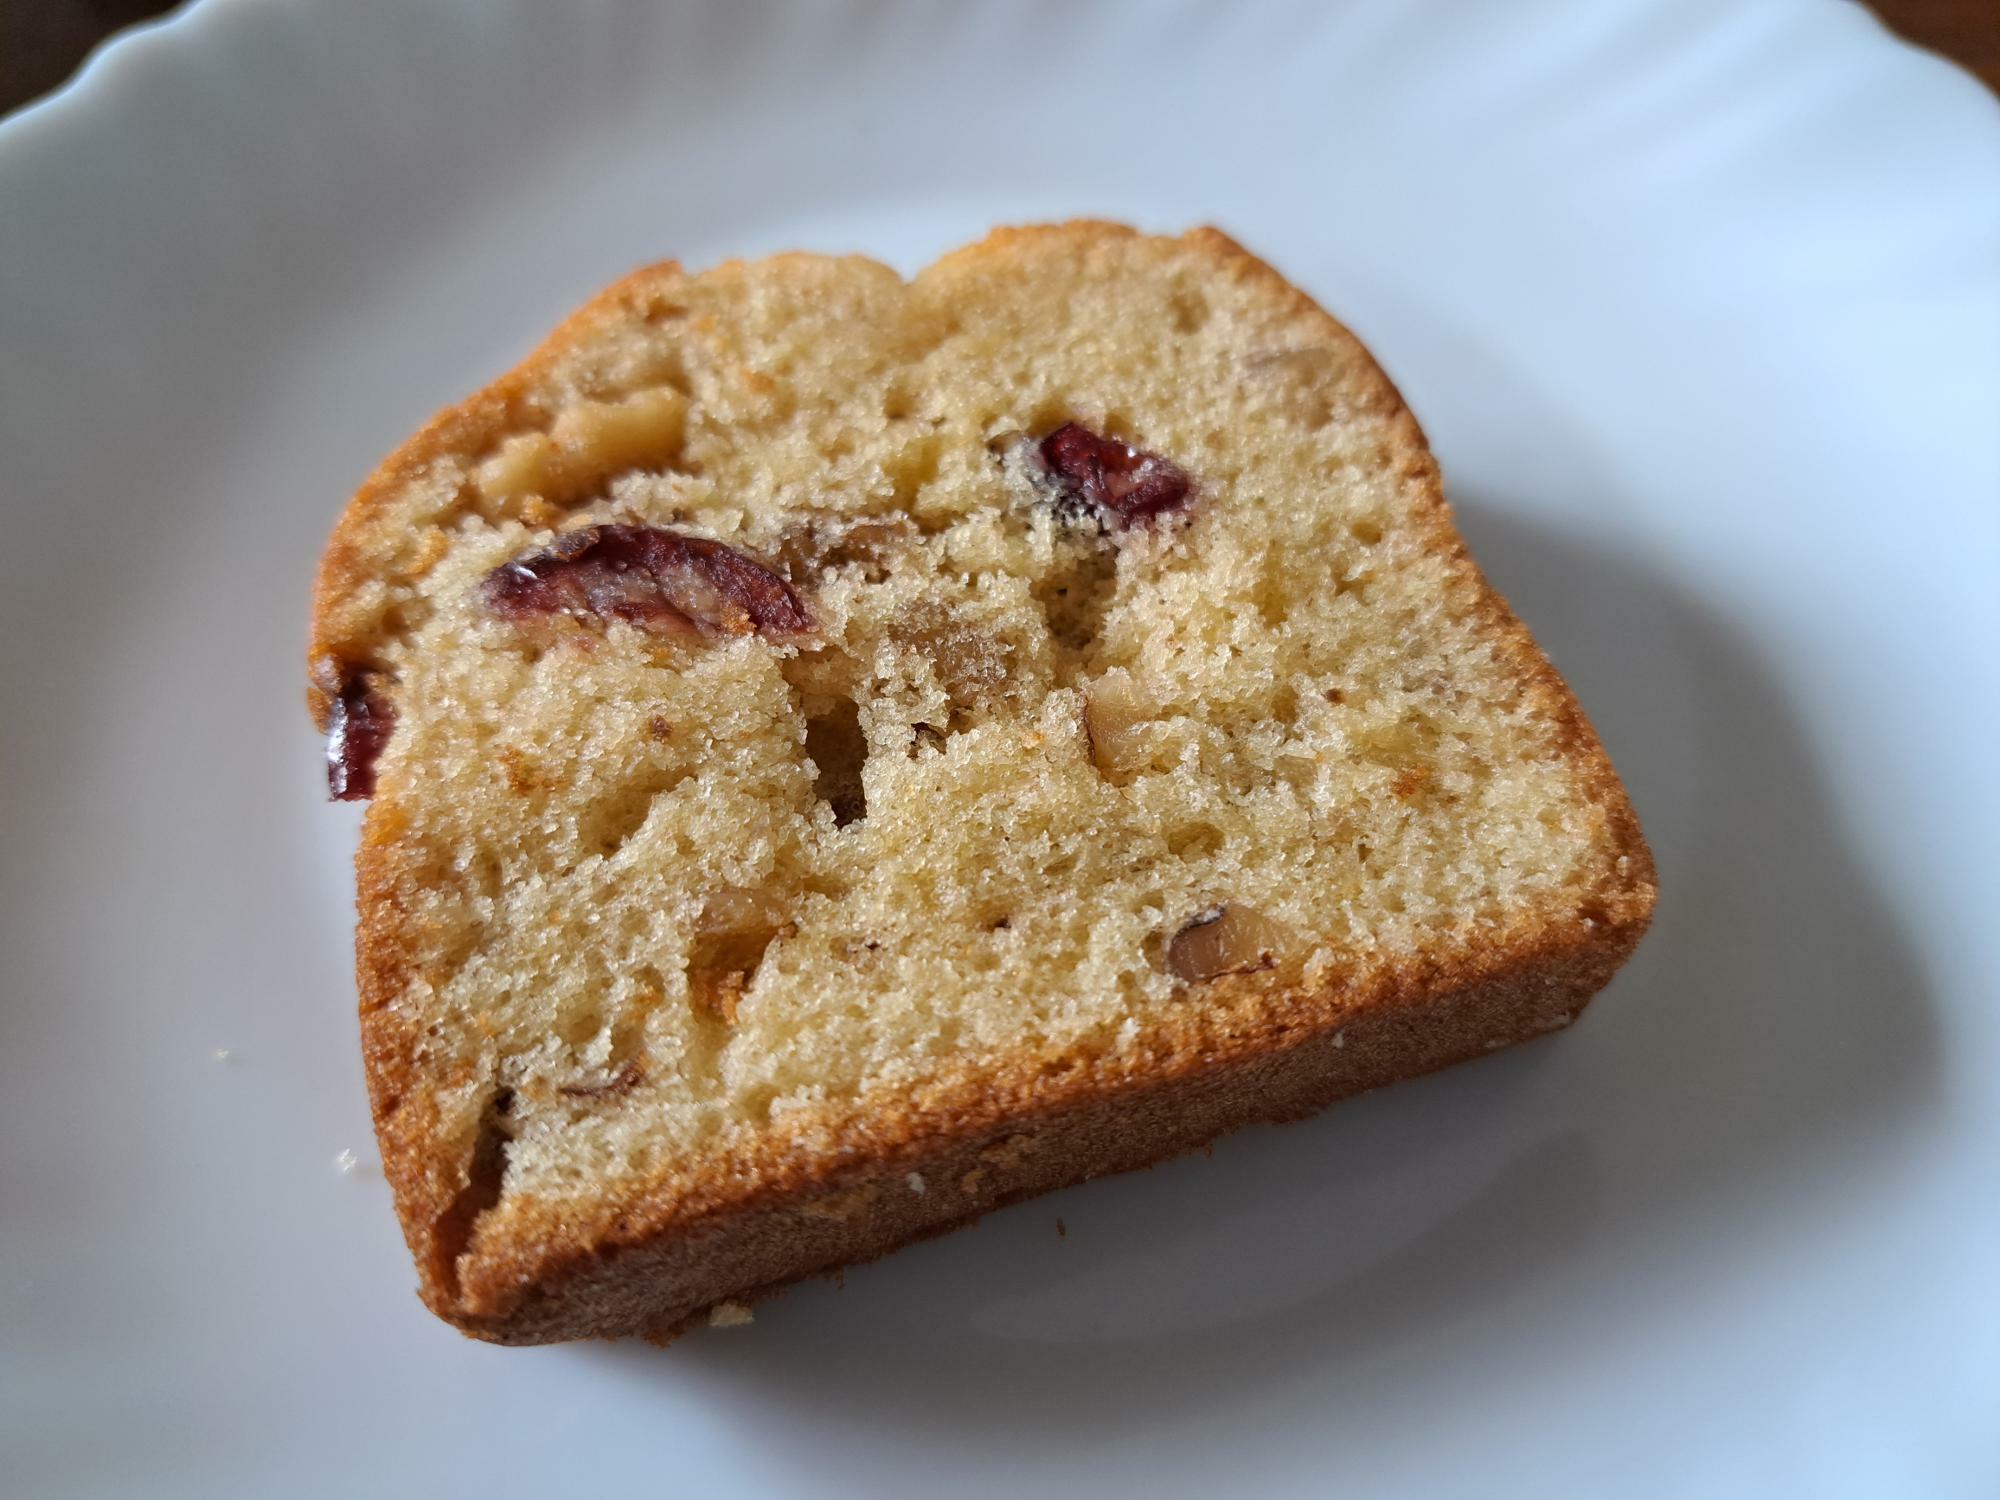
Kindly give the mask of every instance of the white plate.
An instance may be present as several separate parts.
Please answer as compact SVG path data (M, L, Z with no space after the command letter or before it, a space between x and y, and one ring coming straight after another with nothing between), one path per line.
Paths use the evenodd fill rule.
M1818 3L1186 4L413 5L217 2L111 48L70 92L0 129L0 724L5 833L0 974L0 1469L12 1494L891 1494L2000 1494L2000 962L1996 962L1996 677L2000 611L2000 110L1966 77L1887 40L1858 7ZM861 247L908 268L996 223L1089 211L1166 229L1214 219L1275 260L1371 340L1434 435L1475 549L1569 675L1623 770L1657 849L1665 894L1654 936L1577 1032L1155 1170L1040 1201L760 1309L755 1329L680 1344L505 1351L465 1342L421 1311L369 1140L348 978L350 809L327 806L300 696L305 587L344 494L420 418L501 370L594 287L646 259Z

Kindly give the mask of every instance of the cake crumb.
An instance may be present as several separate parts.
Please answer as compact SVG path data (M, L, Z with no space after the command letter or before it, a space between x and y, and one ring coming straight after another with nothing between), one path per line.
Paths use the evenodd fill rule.
M708 1321L709 1326L715 1328L744 1326L754 1322L754 1313L749 1306L741 1302L725 1301L714 1305L711 1309Z
M1343 1028L1336 1031L1332 1040L1332 1046L1336 1049L1344 1049L1345 1043L1345 1030Z
M913 1171L907 1174L905 1180L910 1192L921 1196L927 1192L927 1185L924 1179L920 1174Z
M1055 1221L1056 1230L1059 1237L1066 1237L1067 1233L1066 1224L1062 1218L1058 1217Z

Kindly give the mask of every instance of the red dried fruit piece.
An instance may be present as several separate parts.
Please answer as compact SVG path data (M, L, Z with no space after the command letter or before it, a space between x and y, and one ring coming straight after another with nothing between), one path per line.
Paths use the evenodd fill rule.
M750 634L791 635L809 632L814 625L801 600L779 575L722 543L654 527L610 523L565 533L548 549L504 565L488 575L482 586L482 598L495 613L514 620L555 613L623 620L654 632L714 637Z
M1044 465L1072 493L1124 524L1140 523L1185 504L1193 485L1187 473L1169 459L1096 434L1080 424L1071 421L1042 438L1037 448Z
M367 800L375 790L375 763L390 737L396 718L394 705L374 691L366 675L346 679L331 704L326 744L326 762L330 798L334 800Z

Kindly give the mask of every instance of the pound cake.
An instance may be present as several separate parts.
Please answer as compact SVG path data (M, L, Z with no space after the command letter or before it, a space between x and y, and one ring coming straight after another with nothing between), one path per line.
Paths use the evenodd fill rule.
M1078 223L999 232L906 280L870 259L809 256L639 272L590 301L516 370L424 427L371 477L340 518L317 577L309 688L335 797L369 798L358 856L360 1026L382 1159L429 1307L468 1333L508 1344L682 1330L799 1277L873 1256L1030 1194L1181 1153L1247 1121L1277 1120L1565 1026L1633 950L1654 907L1654 870L1625 794L1571 694L1465 553L1420 429L1362 345L1306 296L1212 228L1169 239Z

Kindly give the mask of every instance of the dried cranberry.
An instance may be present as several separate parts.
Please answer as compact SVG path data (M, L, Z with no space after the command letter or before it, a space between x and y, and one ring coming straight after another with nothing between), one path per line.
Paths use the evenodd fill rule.
M814 627L801 600L780 576L722 543L654 527L610 523L565 533L548 549L504 565L488 575L481 589L485 602L496 614L514 619L557 613L620 620L661 633L711 636L804 634Z
M1099 435L1071 421L1044 437L1037 448L1044 465L1070 492L1125 525L1145 521L1184 504L1192 487L1188 473L1166 458Z
M367 800L375 790L375 762L391 736L396 716L393 704L374 691L367 676L357 676L346 680L331 705L326 745L327 773L330 797L334 800Z

